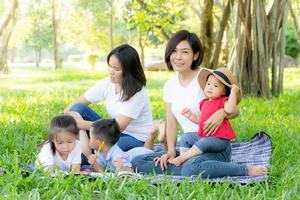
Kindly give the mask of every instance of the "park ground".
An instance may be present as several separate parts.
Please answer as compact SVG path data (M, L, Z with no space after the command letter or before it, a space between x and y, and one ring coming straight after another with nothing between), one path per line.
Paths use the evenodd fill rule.
M138 181L133 179L110 178L105 180L100 179L92 181L87 178L78 176L65 176L49 177L39 171L32 172L29 176L24 176L17 163L34 163L38 150L36 145L44 141L47 135L47 127L50 119L61 112L73 99L79 96L99 79L105 76L104 72L98 73L80 69L61 69L54 71L48 68L14 67L9 75L0 75L0 167L7 172L0 174L0 199L145 199L298 199L300 184L300 161L299 157L300 145L300 68L289 68L285 69L283 93L277 97L266 99L245 96L239 106L241 113L237 119L231 121L238 135L237 140L244 141L250 139L256 132L265 131L272 137L273 149L269 171L270 178L267 182L244 185L228 183L211 185L201 180L191 183L187 180L177 185L167 180L155 185L144 179ZM162 98L163 84L171 74L170 72L146 72L147 80L147 90L150 96L154 118L165 118L164 105ZM101 106L92 105L103 117L107 117Z

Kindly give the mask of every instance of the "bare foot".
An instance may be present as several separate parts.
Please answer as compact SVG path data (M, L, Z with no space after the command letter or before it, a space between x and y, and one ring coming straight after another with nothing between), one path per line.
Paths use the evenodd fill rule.
M268 171L268 170L265 166L259 165L248 165L248 175L251 176L259 176L266 175Z
M179 166L185 161L181 156L179 156L171 160L169 160L169 163L173 164L178 167Z

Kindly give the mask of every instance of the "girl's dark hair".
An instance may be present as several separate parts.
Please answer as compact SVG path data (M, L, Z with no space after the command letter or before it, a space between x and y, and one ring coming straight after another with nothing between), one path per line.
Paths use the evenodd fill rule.
M104 142L109 144L112 145L116 144L119 139L121 132L118 124L115 119L100 119L96 121L90 126L94 129L92 129L92 133L95 137L96 139L103 140Z
M198 69L201 63L202 63L204 52L203 47L198 36L194 33L190 33L189 31L185 30L181 30L173 35L169 41L166 47L165 54L165 61L169 70L173 71L173 68L170 61L170 57L177 45L182 41L186 40L190 45L193 51L194 55L198 53L200 54L196 60L193 60L191 67L192 70Z
M226 85L222 83L225 87L225 95L223 95L229 97L231 89ZM213 75L213 74L209 74L206 78L206 83L211 75L212 77Z
M55 135L60 133L63 132L67 132L72 133L76 136L78 136L79 132L79 130L77 124L75 120L72 116L66 115L59 115L52 118L52 119L50 123L48 134L48 138L47 140L50 144L53 154L55 154L56 149L53 141L55 137Z
M122 101L126 101L128 100L143 88L146 84L146 79L141 63L139 56L137 52L134 48L127 44L124 44L117 47L110 52L107 57L107 62L109 65L110 56L115 55L120 63L122 68L123 73L122 90L122 94L121 99Z

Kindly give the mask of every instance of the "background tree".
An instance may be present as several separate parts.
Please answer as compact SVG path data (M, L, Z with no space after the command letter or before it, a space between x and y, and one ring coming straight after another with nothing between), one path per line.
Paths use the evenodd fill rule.
M11 7L8 13L4 19L0 27L0 73L8 73L7 56L7 50L9 41L11 36L14 29L14 26L16 22L17 15L18 1L16 0L14 0L11 5Z
M61 63L59 59L60 59L59 56L58 42L57 40L58 36L57 32L58 26L56 14L57 14L56 8L57 8L55 0L52 0L51 8L52 12L52 19L53 37L53 49L54 65L54 69L57 69L61 67Z
M29 4L27 12L27 16L29 16L30 20L29 33L26 38L25 42L26 46L28 46L34 49L35 53L36 68L37 67L38 67L40 62L42 50L44 48L48 48L52 46L52 41L54 40L53 35L53 30L51 22L51 14L49 13L51 10L51 5L48 1L42 0L32 0Z
M144 67L144 43L148 40L155 44L160 44L164 42L169 40L170 36L179 29L180 24L185 18L185 10L184 5L185 1L177 0L133 0L127 2L126 7L123 14L126 21L130 28L137 30L138 34L139 46L141 50L141 57Z
M257 96L270 97L269 77L268 70L269 66L272 66L272 93L277 94L282 91L283 71L282 60L283 60L285 45L285 31L289 0L278 0L270 1L266 11L264 3L258 0L239 0L238 3L234 47L234 52L231 57L231 61L229 62L229 66L232 66L241 84L244 93Z

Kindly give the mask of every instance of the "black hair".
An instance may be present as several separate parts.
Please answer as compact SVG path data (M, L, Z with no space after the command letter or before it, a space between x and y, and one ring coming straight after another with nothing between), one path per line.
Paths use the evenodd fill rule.
M170 61L170 57L177 45L182 41L186 40L190 45L193 51L194 55L198 53L200 54L196 60L193 60L191 67L192 70L198 69L203 60L204 50L201 42L197 35L186 30L181 30L173 35L169 41L166 47L165 54L165 61L169 70L173 71L173 68Z
M231 90L232 89L228 88L230 87L221 82L225 87L225 95L223 95L229 97ZM212 76L213 76L213 74L209 74L208 76L207 74L206 81L207 82L209 77Z
M52 150L53 154L55 154L56 149L53 141L55 137L55 135L60 133L63 132L68 132L73 134L77 137L79 133L79 129L75 120L72 116L62 114L62 115L55 116L51 121L50 124L48 133L48 137L47 142L49 142Z
M122 88L122 94L121 99L122 101L126 101L128 100L143 88L143 86L146 86L146 79L141 62L139 56L137 52L134 48L127 44L124 44L117 47L110 52L107 57L107 62L109 65L110 56L115 55L120 63L122 68L123 73Z
M90 126L94 129L92 129L92 133L95 137L97 139L102 140L106 143L110 144L111 146L115 144L116 144L120 137L121 132L118 124L115 119L100 119L96 121Z

